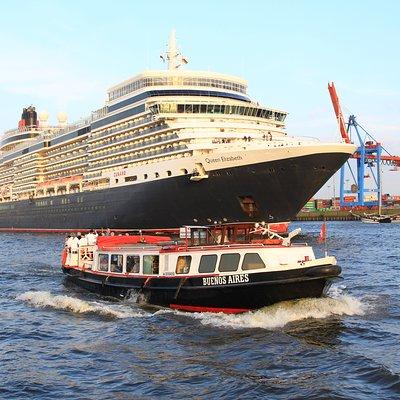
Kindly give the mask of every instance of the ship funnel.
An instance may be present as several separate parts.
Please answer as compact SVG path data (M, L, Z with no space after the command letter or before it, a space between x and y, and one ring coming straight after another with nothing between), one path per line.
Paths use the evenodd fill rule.
M41 111L39 114L39 116L40 126L44 128L49 126L48 120L49 118L49 113L46 111Z
M59 112L57 115L58 125L62 127L67 125L67 114L64 112Z
M36 107L30 106L28 107L23 109L23 112L21 116L21 120L19 122L18 127L19 125L19 130L26 130L33 129L37 128L38 124L37 115L35 108Z

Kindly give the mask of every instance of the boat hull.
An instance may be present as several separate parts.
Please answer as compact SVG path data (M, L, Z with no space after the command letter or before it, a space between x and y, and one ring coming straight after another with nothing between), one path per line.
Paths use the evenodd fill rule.
M114 276L64 267L63 271L66 275L68 281L92 292L121 299L132 296L147 304L173 308L185 311L220 311L229 313L242 312L258 309L282 301L303 298L314 298L323 296L334 278L340 275L341 269L336 265L326 265L322 266L270 272L228 275L215 277L208 276L198 277L122 277Z
M391 218L389 216L387 217L362 217L361 220L364 223L370 223L374 224L383 223L389 223L393 222Z
M0 229L6 230L17 229L33 230L37 229L56 230L101 228L122 229L172 227L195 224L208 224L215 221L259 221L264 220L270 222L285 221L293 219L306 202L314 195L348 158L348 153L318 153L310 155L277 160L210 171L207 178L197 182L190 181L191 174L107 189L12 202L0 204ZM253 211L246 210L241 202L245 198L251 198L256 206Z

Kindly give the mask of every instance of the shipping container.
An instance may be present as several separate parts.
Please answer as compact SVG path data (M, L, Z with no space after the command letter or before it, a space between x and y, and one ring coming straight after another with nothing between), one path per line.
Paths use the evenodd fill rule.
M344 202L352 202L356 201L356 196L344 196Z

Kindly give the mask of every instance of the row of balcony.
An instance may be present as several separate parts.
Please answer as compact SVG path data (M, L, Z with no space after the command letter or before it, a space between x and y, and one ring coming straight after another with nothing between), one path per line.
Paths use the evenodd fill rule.
M187 150L187 147L184 145L180 145L176 147L166 148L158 150L150 151L147 153L139 155L139 154L134 155L127 157L122 158L124 159L118 158L105 162L103 161L95 163L90 163L89 169L95 169L104 168L113 165L121 164L125 164L129 162L143 160L161 156L161 155L165 155L183 150Z
M37 153L30 155L15 159L14 164L15 166L24 165L24 166L30 163L34 163L38 161L41 157L38 153Z
M84 175L84 179L94 179L102 176L102 172L100 171L98 172L86 172Z
M54 155L59 155L82 146L87 146L86 141L81 140L72 144L66 145L59 147L56 149L48 151L47 154L48 157Z
M17 179L15 181L13 187L18 187L29 184L37 183L37 178L35 177L29 177L31 178Z
M83 168L77 168L70 170L64 171L62 172L60 171L56 173L52 173L47 175L47 179L50 180L67 177L74 175L80 174L86 171L86 168L82 167Z
M42 173L43 170L40 168L33 168L35 169L31 169L20 172L15 173L15 178L18 179L24 178L30 176L34 176L38 174Z
M115 155L113 154L123 153L135 149L144 149L155 144L163 143L172 140L179 138L177 134L171 134L163 138L159 137L150 140L146 140L141 143L135 143L124 147L119 149L113 148L101 154L90 154L88 159L91 161L97 159L105 158L109 155Z
M48 164L52 164L52 165L61 163L80 157L87 154L86 149L81 149L78 151L76 151L72 153L68 156L62 157L63 156L59 156L51 158L48 160Z
M94 149L105 147L118 143L141 137L152 133L160 131L169 127L165 124L162 125L159 125L154 127L145 129L139 132L134 132L124 137L117 139L116 138L112 139L108 139L106 143L100 143L94 144L89 146L89 151L96 150Z
M151 116L139 120L135 122L136 121L131 121L127 123L124 123L123 126L117 126L113 128L109 128L102 132L96 132L92 134L92 139L97 140L103 137L111 135L115 133L123 132L128 130L132 128L147 124L148 123L154 121L153 117Z
M77 165L86 165L87 163L87 158L85 157L74 162L70 162L66 164L68 165L61 165L61 167L58 163L55 167L51 166L48 166L46 169L46 173L49 173L63 170L68 169Z

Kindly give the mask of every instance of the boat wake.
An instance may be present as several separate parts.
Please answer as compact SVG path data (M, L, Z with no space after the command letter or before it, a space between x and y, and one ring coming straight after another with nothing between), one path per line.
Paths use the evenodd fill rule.
M144 311L140 312L131 309L121 304L103 304L99 302L82 300L77 298L65 295L54 295L47 291L29 291L17 296L17 300L21 300L26 302L35 307L42 308L52 308L58 310L64 310L79 314L95 314L115 318L127 318L142 317L148 315Z
M344 316L364 315L371 306L351 296L342 294L340 289L331 293L332 297L303 299L281 302L258 310L236 315L219 313L189 313L167 309L158 310L153 314L140 309L133 309L131 301L112 304L106 304L94 301L88 301L65 295L55 295L45 291L28 291L18 296L16 300L22 300L37 308L50 308L58 310L63 310L78 314L95 314L112 318L133 318L164 314L171 314L182 315L199 320L201 324L219 327L226 327L239 329L248 328L261 328L270 330L281 328L290 323L311 318L316 319L321 319L338 316Z
M271 330L281 328L290 323L310 318L317 319L322 319L337 316L343 316L364 315L368 307L356 298L346 295L341 295L335 298L331 297L323 298L302 299L298 300L281 302L261 309L256 311L236 315L228 314L197 313L191 315L196 319L200 320L202 324L219 327L244 328L261 328Z

